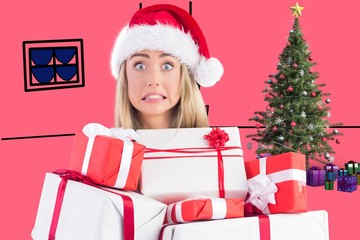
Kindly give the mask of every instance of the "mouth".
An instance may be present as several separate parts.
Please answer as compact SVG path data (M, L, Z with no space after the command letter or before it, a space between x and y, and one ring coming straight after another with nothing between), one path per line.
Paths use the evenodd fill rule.
M158 94L149 94L142 98L142 100L146 101L153 100L162 100L166 99L166 97L162 95Z

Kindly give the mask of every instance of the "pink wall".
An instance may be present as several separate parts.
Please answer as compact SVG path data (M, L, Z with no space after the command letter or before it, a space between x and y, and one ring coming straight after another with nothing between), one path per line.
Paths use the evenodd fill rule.
M0 101L1 105L0 130L0 138L37 135L72 133L90 122L98 122L108 126L112 126L113 97L115 82L110 75L109 66L109 57L114 39L120 29L129 19L138 6L139 1L73 1L65 0L56 2L39 0L27 1L12 0L2 4L0 11L0 19L2 32L0 65L1 73ZM210 105L210 119L212 125L253 125L247 121L255 110L263 110L264 106L262 90L268 75L275 72L279 54L285 46L287 37L292 25L292 17L289 7L295 4L295 0L269 1L215 1L193 0L193 15L198 21L206 36L211 53L222 61L226 71L221 82L212 88L202 90L206 103ZM355 0L349 0L337 3L320 1L300 0L299 4L305 7L300 24L317 64L316 69L320 74L319 82L324 82L328 85L325 90L331 93L332 122L340 121L347 125L360 125L360 114L357 107L359 86L358 77L360 49L359 45L358 22L353 16L357 16L360 3ZM0 217L1 223L0 239L30 239L30 233L34 223L45 172L66 167L69 159L73 137L60 137L0 141L0 157L3 171L0 175L1 191ZM85 87L79 88L32 92L24 92L24 79L22 57L22 42L31 40L69 39L80 38L84 39ZM356 224L348 218L357 215L360 192L348 193L333 191L326 191L321 188L308 188L310 210L324 209L329 212L330 235L331 239L353 238ZM350 159L360 161L353 151L358 148L356 141L360 129L345 129L341 144L333 146L337 152L335 164L342 165ZM243 129L241 132L244 149L250 141L244 137L255 129ZM187 9L188 1L173 1L167 1ZM251 151L245 151L245 159L254 158L255 154ZM142 1L144 6L165 1L149 1Z

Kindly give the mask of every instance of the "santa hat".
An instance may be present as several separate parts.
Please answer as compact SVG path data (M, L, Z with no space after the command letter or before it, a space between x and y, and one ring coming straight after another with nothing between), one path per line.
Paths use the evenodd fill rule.
M116 39L111 56L111 71L115 79L118 79L120 67L124 60L133 54L144 49L162 51L175 57L182 63L186 64L190 72L200 86L208 87L213 85L220 80L223 73L223 67L219 60L210 56L205 37L195 19L186 11L178 7L167 4L157 4L138 10L132 18L128 26L124 27Z

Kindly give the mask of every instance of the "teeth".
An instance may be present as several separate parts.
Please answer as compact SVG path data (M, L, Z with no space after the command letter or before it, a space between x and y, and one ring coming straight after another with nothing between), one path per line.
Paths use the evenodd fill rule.
M164 97L160 95L150 95L146 97L145 100L160 99L164 99Z

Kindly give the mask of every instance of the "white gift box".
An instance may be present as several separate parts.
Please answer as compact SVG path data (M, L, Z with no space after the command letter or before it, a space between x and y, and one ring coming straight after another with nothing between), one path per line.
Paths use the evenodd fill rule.
M233 240L237 239L256 240L270 239L275 240L329 240L328 215L326 211L322 210L312 211L304 213L272 214L268 215L270 224L270 235L268 238L260 237L259 217L250 217L230 219L220 220L204 221L180 224L172 225L167 225L163 230L161 240L196 240L200 239L213 240Z
M142 194L167 204L187 199L202 196L219 197L218 154L215 148L209 146L209 141L205 140L204 136L210 133L213 128L182 128L176 129L136 130L140 138L139 143L146 145L140 180L140 190ZM236 127L224 127L220 129L223 130L229 135L229 140L225 145L226 150L222 150L224 179L225 198L245 198L247 191L246 181L247 181L243 157L243 152L241 146L239 129ZM156 149L151 151L148 149Z
M123 240L124 229L123 228L124 218L123 220L124 210L123 201L122 197L114 193L76 181L68 180L66 187L56 230L56 240L116 240ZM131 197L133 204L135 240L158 240L161 227L163 223L166 210L166 205L137 193L110 189L111 191ZM58 191L58 187L61 181L61 177L57 174L47 173L45 179L39 204L35 224L33 229L31 235L34 240L48 240L50 227L51 223Z

